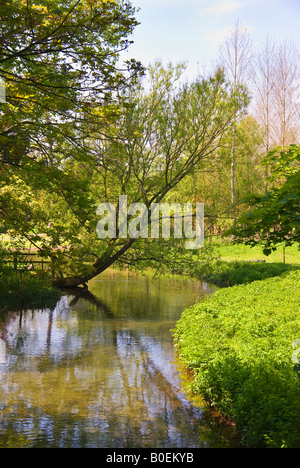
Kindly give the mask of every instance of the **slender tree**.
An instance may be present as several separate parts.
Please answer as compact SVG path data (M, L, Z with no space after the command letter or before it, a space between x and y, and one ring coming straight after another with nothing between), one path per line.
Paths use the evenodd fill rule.
M141 84L131 90L111 131L110 137L97 139L98 153L102 155L95 180L103 180L103 190L98 188L98 193L104 201L104 196L120 210L118 203L119 195L126 194L130 205L141 202L147 207L149 223L151 219L151 210L153 203L159 203L197 166L219 148L223 137L232 120L248 100L242 88L238 87L233 91L226 83L223 73L219 71L208 79L201 79L196 82L178 89L176 85L181 72L181 67L164 69L159 63L150 69L150 91L146 91ZM85 283L125 256L128 263L145 258L145 252L154 251L157 260L161 261L164 255L167 262L170 257L166 254L157 256L157 240L118 236L113 239L101 240L93 246L93 252L97 252L97 258L91 265L87 275L57 279L56 284L60 286L72 286ZM95 234L92 230L90 239L95 239Z
M252 56L252 49L250 37L246 29L241 27L238 19L232 32L220 47L219 62L224 69L227 77L233 84L234 89L241 85L246 85L249 75ZM231 190L232 212L233 218L235 218L236 190L235 185L236 173L236 125L239 117L238 113L232 124L231 164Z
M296 47L294 42L286 40L278 46L276 57L276 69L274 89L274 99L276 122L275 129L279 145L283 147L292 144L297 144L297 140L300 134L300 123L297 117L297 105L299 105L297 98L299 94L299 52Z
M274 106L275 84L275 77L276 73L275 64L275 43L267 36L265 42L256 53L255 60L255 67L253 71L253 87L255 91L254 110L255 116L257 120L262 127L264 132L264 140L265 152L264 156L266 157L273 145L277 146L274 137ZM269 172L267 164L265 167L266 172L265 177L265 191L268 192L268 180Z

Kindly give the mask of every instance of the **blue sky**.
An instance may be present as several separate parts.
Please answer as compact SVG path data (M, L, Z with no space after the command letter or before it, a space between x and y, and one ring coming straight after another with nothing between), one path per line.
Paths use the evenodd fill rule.
M183 61L189 65L185 76L190 79L195 78L204 65L209 69L218 52L218 46L234 26L238 19L242 28L247 28L255 48L264 42L267 35L279 42L286 39L293 39L300 50L300 0L131 0L132 5L141 9L135 16L141 24L136 28L133 38L134 42L127 55L139 60L146 66L159 58L166 64L170 60L173 64Z

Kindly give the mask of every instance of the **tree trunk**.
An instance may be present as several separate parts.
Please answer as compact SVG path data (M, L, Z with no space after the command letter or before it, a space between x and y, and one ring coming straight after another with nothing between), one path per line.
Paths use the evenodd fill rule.
M80 285L87 285L85 284L89 281L89 277L85 277L75 276L77 277L60 278L56 278L52 280L52 283L55 287L64 289L65 288L74 288L79 286Z
M231 193L232 211L232 215L235 223L236 210L235 209L236 200L235 183L235 150L236 130L235 125L234 123L233 132L232 148L231 155Z
M120 250L110 257L97 259L93 266L94 270L90 275L84 276L76 276L64 278L56 278L52 280L52 284L56 287L64 289L67 288L74 288L82 285L87 288L87 282L99 275L111 266L116 261L131 247L135 240L134 238L130 238L123 246Z

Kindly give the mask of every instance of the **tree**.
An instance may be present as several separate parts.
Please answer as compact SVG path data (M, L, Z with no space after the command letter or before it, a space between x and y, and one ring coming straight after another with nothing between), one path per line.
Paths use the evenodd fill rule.
M191 200L205 203L205 229L206 235L216 235L224 233L232 224L232 209L231 188L228 182L228 175L230 172L231 162L232 133L230 129L223 139L221 147L207 159L201 162L200 166L195 168L189 176L181 182L176 190L176 200ZM236 164L235 179L236 214L240 215L243 208L243 201L251 192L264 193L264 169L259 166L262 158L263 148L263 135L260 126L252 116L248 115L241 119L236 126L235 137L236 142L235 157Z
M255 104L255 115L262 127L264 132L264 140L265 152L264 156L266 157L274 144L274 100L275 78L276 73L275 64L275 44L267 37L265 42L261 48L257 53L255 63L256 63L255 72L253 75L253 82L256 93ZM266 171L265 178L268 179L268 166L266 166ZM268 183L266 180L265 185L265 191L268 192Z
M14 246L19 248L19 238L23 244L27 240L44 255L51 255L55 262L59 254L52 251L61 239L63 245L76 244L75 233L71 228L71 219L67 206L71 206L81 224L85 223L87 216L79 213L81 208L89 203L87 176L77 178L77 174L83 174L86 162L92 165L97 159L90 142L91 136L95 130L104 134L117 112L116 99L118 93L145 71L140 63L130 59L121 69L118 63L119 53L130 45L129 38L137 22L134 16L135 10L129 2L121 0L112 1L100 0L42 0L36 4L31 0L8 0L0 5L0 17L5 20L0 22L0 78L5 81L6 93L6 103L0 104L0 216L5 229L11 228L11 235L17 236ZM54 217L67 217L60 222L68 225L69 237ZM48 228L49 234L47 241L38 242L37 234L43 234ZM78 227L73 220L73 229Z
M96 238L96 209L99 203L110 202L119 210L119 195L127 195L129 204L143 202L150 214L152 203L159 203L191 172L193 168L219 148L223 137L236 114L245 105L247 98L242 88L233 89L226 83L223 73L218 71L208 79L202 79L180 88L176 86L182 70L181 66L174 68L170 66L166 69L159 63L149 71L150 83L146 92L141 81L117 96L116 111L108 114L109 123L104 134L101 108L98 126L96 121L92 129L86 128L85 146L90 150L78 160L73 157L73 148L67 140L61 147L51 148L52 164L37 164L32 160L22 167L22 177L18 176L8 190L9 194L6 199L8 211L12 212L15 206L21 208L15 210L10 219L14 235L28 240L38 248L41 254L52 257L54 267L61 275L55 279L55 284L61 287L74 287L89 281L126 255L126 262L135 261L156 250L156 240L117 236L113 238L101 239ZM35 189L31 197L28 188ZM12 192L14 186L18 188L18 192Z
M293 41L284 41L278 48L276 59L276 68L275 85L274 89L275 93L275 112L277 124L276 129L277 136L280 146L284 147L291 144L296 144L299 133L299 121L296 119L297 115L297 108L298 104L297 99L299 92L299 65L299 53Z
M293 145L285 149L279 148L270 152L267 158L264 159L263 164L268 164L271 169L270 181L274 184L273 188L263 196L253 196L249 199L252 209L245 214L239 219L238 226L229 232L235 236L235 242L241 242L252 246L259 245L263 245L263 252L268 256L272 251L277 249L279 244L287 246L300 242L300 146Z
M241 29L239 21L237 21L232 32L220 47L220 62L225 71L227 78L232 82L235 89L239 86L243 85L245 86L250 70L250 65L252 58L251 44L250 37L246 29ZM235 182L236 184L236 127L238 115L237 115L233 122L232 129L231 160L231 188L232 210L233 219L235 216L236 192Z
M54 160L54 152L67 141L73 148L73 157L79 159L89 149L83 145L88 127L91 131L96 120L98 129L101 115L104 132L105 120L110 109L107 104L112 104L115 93L123 87L131 76L141 72L141 65L132 60L126 64L129 71L127 75L117 68L119 52L127 48L130 43L128 39L137 23L134 17L134 11L129 2L121 0L116 1L94 0L42 0L36 4L31 0L8 0L0 4L0 16L6 20L0 22L0 77L6 81L7 103L1 105L0 152L0 162L18 167L30 159L38 163L42 161L51 164Z
M267 37L265 42L257 53L256 58L256 68L253 72L253 84L255 91L255 102L254 109L256 117L265 130L265 138L266 154L277 146L285 147L291 144L296 144L299 133L299 108L298 100L299 88L298 82L299 78L299 53L293 41L285 41L280 44L276 44Z

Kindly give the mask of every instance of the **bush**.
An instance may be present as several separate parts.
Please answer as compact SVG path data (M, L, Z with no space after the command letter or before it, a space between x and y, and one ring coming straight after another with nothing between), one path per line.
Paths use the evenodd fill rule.
M300 448L300 383L292 361L293 341L300 338L300 270L286 273L282 276L220 290L202 302L184 312L174 331L174 339L180 355L186 365L194 370L195 374L192 390L197 393L202 394L207 401L218 407L223 414L233 419L243 436L244 442L251 446L293 447Z

